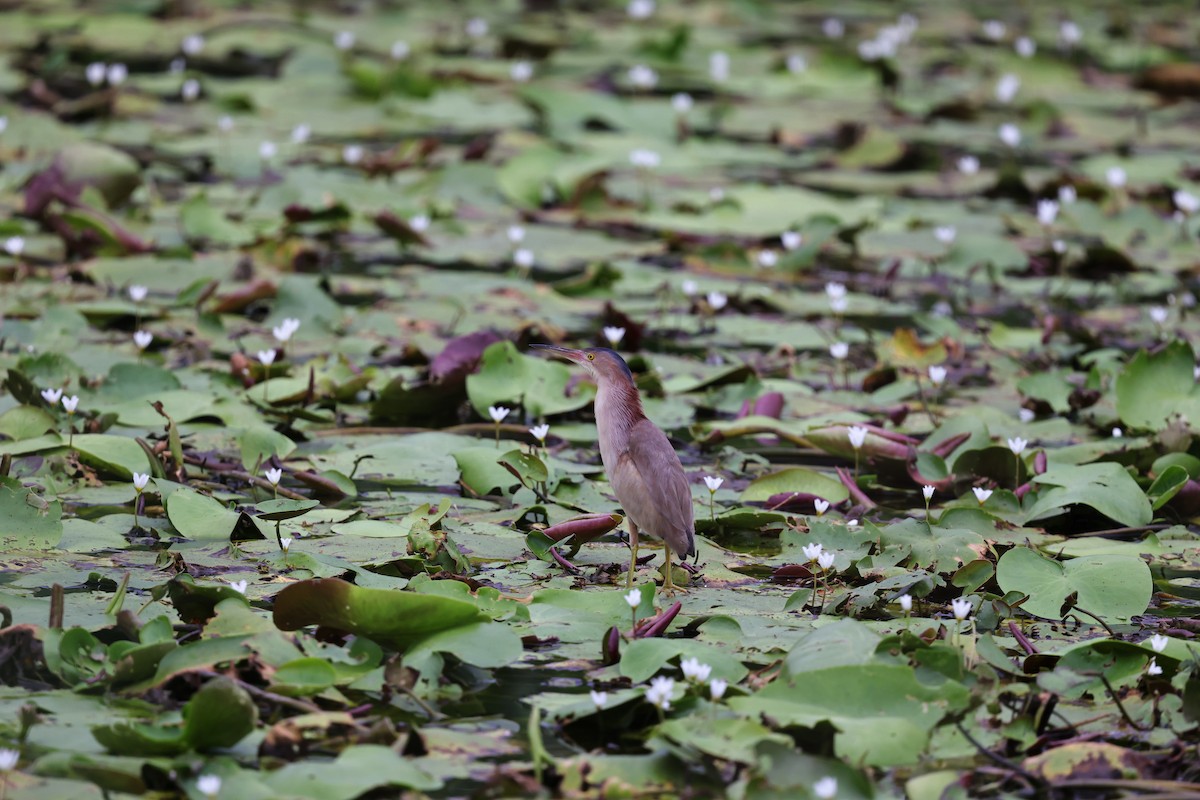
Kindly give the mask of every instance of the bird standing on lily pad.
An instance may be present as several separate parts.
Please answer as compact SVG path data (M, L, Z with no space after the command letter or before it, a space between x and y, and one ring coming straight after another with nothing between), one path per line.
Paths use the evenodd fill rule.
M675 590L671 568L672 550L683 560L695 553L694 524L691 491L679 457L664 433L645 416L638 391L629 367L619 354L608 348L573 349L548 345L532 345L545 349L584 367L597 384L595 411L601 457L612 488L630 523L631 557L627 586L631 586L636 565L639 533L644 532L665 541L665 592L672 594Z

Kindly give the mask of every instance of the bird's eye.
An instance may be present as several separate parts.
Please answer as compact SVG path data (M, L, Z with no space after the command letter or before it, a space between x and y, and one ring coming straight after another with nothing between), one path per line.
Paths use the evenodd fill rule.
M595 355L593 353L589 353L588 352L587 357L589 361L593 361L595 359Z

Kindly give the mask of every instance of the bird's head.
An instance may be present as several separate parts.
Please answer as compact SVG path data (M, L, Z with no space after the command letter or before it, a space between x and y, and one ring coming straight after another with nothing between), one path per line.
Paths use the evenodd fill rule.
M609 348L596 348L574 349L534 343L533 348L546 350L584 367L592 378L599 384L606 382L632 384L633 376L629 367L621 356Z

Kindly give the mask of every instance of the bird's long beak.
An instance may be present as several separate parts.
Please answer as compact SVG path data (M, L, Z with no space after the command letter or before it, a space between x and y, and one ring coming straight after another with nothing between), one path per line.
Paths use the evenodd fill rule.
M577 363L583 360L585 356L584 351L580 350L545 344L531 344L530 347L536 349L549 350L567 359Z

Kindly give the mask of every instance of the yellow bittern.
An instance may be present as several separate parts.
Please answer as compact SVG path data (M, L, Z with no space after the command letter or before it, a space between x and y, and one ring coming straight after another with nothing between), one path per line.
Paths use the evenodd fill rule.
M584 367L597 384L595 411L601 458L614 493L629 522L632 553L627 585L631 587L637 559L639 531L664 540L666 561L664 592L675 592L671 569L671 550L684 560L695 552L693 507L690 488L679 458L665 434L645 416L639 394L629 367L619 354L608 348L573 349L547 345L532 345L553 352Z

